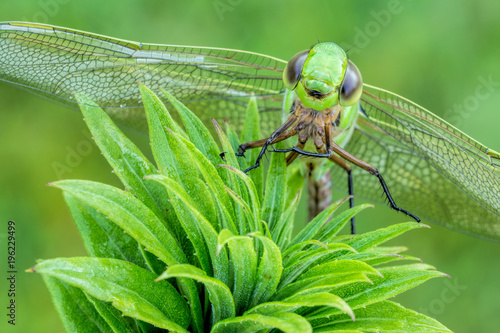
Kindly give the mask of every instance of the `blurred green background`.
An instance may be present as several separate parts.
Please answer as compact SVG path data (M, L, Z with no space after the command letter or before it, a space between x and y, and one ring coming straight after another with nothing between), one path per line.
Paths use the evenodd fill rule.
M471 0L307 1L219 0L213 1L123 0L119 1L25 0L0 2L0 20L42 22L141 42L222 47L254 51L286 59L318 41L334 41L350 49L350 56L361 71L366 82L400 94L438 114L487 146L500 151L499 129L500 121L500 3L489 0ZM29 95L11 86L0 84L0 172L1 268L5 267L6 222L13 218L17 224L17 324L15 328L8 326L4 314L0 327L1 332L63 332L62 327L40 276L24 273L37 259L86 255L80 239L59 191L44 186L48 182L62 178L83 178L119 185L106 162L93 145L79 113ZM451 275L451 279L435 279L397 298L405 306L430 315L456 332L496 332L500 323L500 245L468 237L432 224L432 229L416 231L397 239L393 244L408 245L411 254ZM385 207L378 206L358 217L358 231L362 232L406 220ZM476 89L482 84L481 78L496 82L487 96L472 104ZM5 309L7 288L2 277L0 287L0 306ZM148 143L142 138L134 137L146 148Z

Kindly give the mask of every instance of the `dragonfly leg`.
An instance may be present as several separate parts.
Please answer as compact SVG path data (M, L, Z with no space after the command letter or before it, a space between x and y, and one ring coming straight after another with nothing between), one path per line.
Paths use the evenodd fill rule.
M295 152L291 152L288 156L287 154L286 160L286 164L287 166L291 164L299 155L299 154Z
M242 157L246 156L244 154L246 150L254 148L256 148L264 146L269 139L270 138L266 138L258 140L250 142L249 142L242 144L238 147L238 153L236 153L236 156Z
M331 155L327 153L319 153L309 152L296 147L290 147L292 148L282 149L274 149L273 147L273 152L280 152L284 153L289 152L295 152L295 153L307 156L314 157L328 157Z
M363 169L367 171L378 178L391 207L395 210L403 213L413 218L418 222L420 222L419 218L411 213L397 206L390 193L386 183L381 175L378 170L369 164L358 158L352 155L339 146L332 140L331 143L333 151L346 160ZM351 184L352 186L352 179Z
M304 147L299 147L297 146L285 149L274 149L273 147L273 152L281 152L285 153L288 152L292 152L303 155L311 157L328 158L332 152L332 148L331 144L332 140L332 124L331 119L333 118L328 118L328 121L324 124L325 133L325 137L324 137L326 144L326 149L324 148L324 144L322 140L316 141L315 139L316 150L317 148L317 153L306 151L302 149Z
M239 147L237 156L244 156L244 152L248 149L262 147L262 148L256 160L255 164L244 171L246 173L260 166L260 161L264 154L267 149L268 145L282 141L296 135L297 131L295 128L288 130L287 129L295 122L297 118L295 114L292 114L285 123L284 123L268 138L242 144Z
M295 152L291 152L286 158L286 164L287 166L291 164L299 155L299 153ZM300 142L296 145L297 148L302 149L304 148L305 144Z
M348 176L348 193L350 197L349 200L349 207L352 208L354 207L353 185L351 168L350 164L338 156L333 153L327 158L345 170ZM351 234L355 234L356 233L355 228L355 218L354 215L351 219Z

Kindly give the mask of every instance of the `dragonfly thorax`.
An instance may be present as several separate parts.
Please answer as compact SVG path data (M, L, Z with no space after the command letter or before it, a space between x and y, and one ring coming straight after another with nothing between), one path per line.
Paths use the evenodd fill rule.
M297 117L296 125L294 127L297 132L298 141L304 144L309 140L311 140L318 151L325 147L325 130L326 126L332 127L332 133L335 133L335 136L339 134L337 130L337 126L340 120L341 114L344 108L338 104L330 108L319 111L306 106L299 100L297 99L294 113Z

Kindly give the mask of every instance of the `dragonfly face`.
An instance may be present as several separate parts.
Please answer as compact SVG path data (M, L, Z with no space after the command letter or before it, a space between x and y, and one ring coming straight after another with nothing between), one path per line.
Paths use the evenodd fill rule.
M320 43L316 45L309 50L302 51L295 55L288 63L283 74L284 85L290 90L294 90L299 98L306 107L321 111L328 109L338 104L344 107L350 106L356 103L360 98L362 91L362 78L360 73L356 66L348 59L346 53L341 47L334 43L329 42L327 43Z

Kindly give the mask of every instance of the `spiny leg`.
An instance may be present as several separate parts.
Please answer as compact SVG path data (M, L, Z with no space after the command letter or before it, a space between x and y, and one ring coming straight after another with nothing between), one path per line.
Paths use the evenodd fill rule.
M287 166L291 164L299 155L299 153L295 152L291 152L291 153L287 155L286 160L286 164ZM301 149L303 149L305 145L305 143L302 143L300 142L295 146Z
M274 132L273 132L269 138L246 143L240 145L238 151L237 156L244 156L244 152L248 149L262 147L262 148L256 160L255 164L244 171L246 173L260 166L260 161L264 154L266 150L268 145L282 141L289 138L289 137L294 136L297 132L295 128L288 130L287 129L295 122L297 118L295 114L293 114Z
M280 153L294 152L298 154L307 156L311 157L326 158L330 156L330 154L328 153L317 153L306 151L296 147L290 147L292 148L282 149L274 149L273 147L273 152L282 152Z
M350 208L354 208L353 186L351 167L347 162L338 156L333 153L327 158L345 170L348 176L348 193L350 196L349 200L349 204ZM351 234L355 234L355 218L354 215L351 219Z
M236 153L236 156L244 157L245 156L244 154L246 150L256 148L261 147L270 139L268 138L258 140L249 142L242 144L238 147L238 153Z
M413 218L418 222L420 222L419 218L411 213L397 206L391 195L387 186L383 178L380 174L377 169L360 159L354 156L349 153L332 141L332 150L340 156L346 160L363 169L367 171L378 178L380 183L389 202L392 209L403 213ZM351 181L351 185L352 187L352 178Z

